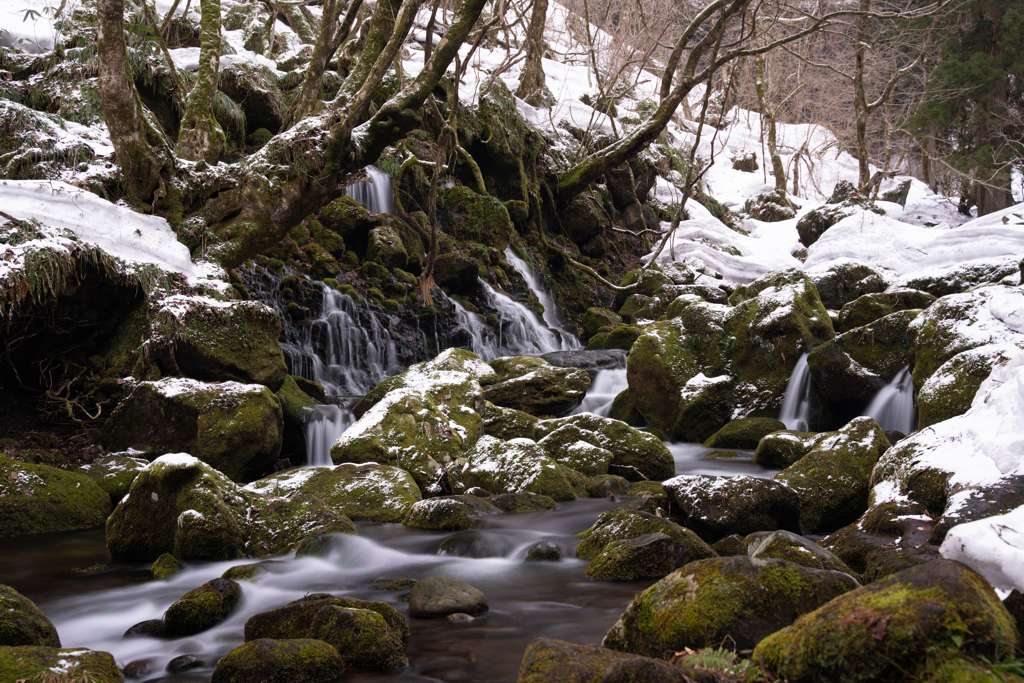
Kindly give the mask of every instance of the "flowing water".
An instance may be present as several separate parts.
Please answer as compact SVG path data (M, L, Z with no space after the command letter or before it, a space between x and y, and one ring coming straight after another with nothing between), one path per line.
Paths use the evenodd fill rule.
M812 381L807 360L808 353L804 353L799 359L789 380L779 419L791 430L808 431L811 406L811 393Z
M635 596L653 581L613 583L594 582L582 576L586 562L575 558L576 534L590 526L601 512L628 504L628 499L586 499L561 504L553 511L486 517L484 529L457 533L478 557L440 555L441 542L454 534L411 529L398 524L358 524L359 536L339 536L329 557L295 559L288 555L268 564L269 572L250 582L241 582L243 599L227 621L196 636L164 640L121 638L125 630L143 620L160 618L169 605L190 590L246 561L186 564L183 572L165 581L149 581L148 565L118 565L89 573L75 573L73 568L112 563L103 546L103 529L7 539L0 561L0 583L8 584L35 600L56 625L64 647L99 649L113 653L120 666L142 659L148 663L151 673L142 680L182 683L206 683L216 659L242 642L246 618L317 591L387 602L407 616L404 590L379 591L373 586L382 580L443 575L461 578L485 592L491 611L465 625L441 619L409 619L411 634L406 651L411 667L387 672L347 672L343 680L390 681L478 681L482 683L513 683L524 649L536 637L552 637L580 643L598 643ZM772 475L747 460L703 460L709 450L695 444L670 444L679 473ZM564 556L560 562L525 562L526 550L543 541L559 546ZM169 660L185 653L205 660L204 668L171 677L163 670Z
M581 344L575 335L569 332L565 327L562 315L555 302L551 293L540 281L537 276L533 265L520 258L509 245L504 252L507 261L515 270L521 274L544 308L543 318L547 326L559 335L563 350L571 350L581 348Z
M611 416L612 403L617 395L628 387L626 369L625 367L614 369L602 369L597 372L580 406L573 411L573 413L591 412L598 415L607 417Z
M915 427L915 414L913 396L913 381L908 367L905 367L884 387L876 395L866 410L864 414L875 419L884 431L895 430L907 435L913 432Z
M393 207L392 184L390 177L378 167L372 165L364 168L369 180L356 183L345 188L345 194L355 199L370 211L378 213L393 214Z

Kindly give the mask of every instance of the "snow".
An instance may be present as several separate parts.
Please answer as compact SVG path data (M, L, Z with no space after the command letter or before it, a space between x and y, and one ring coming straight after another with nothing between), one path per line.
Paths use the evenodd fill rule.
M959 525L950 530L939 549L943 557L966 564L986 578L995 589L1007 593L1012 590L1024 591L1024 505L1007 513Z
M174 454L165 454L154 460L149 464L148 468L154 468L159 465L166 467L188 467L200 465L201 461L197 458L191 455L184 453L178 453Z

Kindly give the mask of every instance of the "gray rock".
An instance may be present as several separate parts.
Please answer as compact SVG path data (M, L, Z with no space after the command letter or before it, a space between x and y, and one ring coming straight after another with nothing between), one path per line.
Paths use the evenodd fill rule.
M486 597L482 592L467 583L457 579L441 576L433 576L417 581L410 592L409 601L409 614L415 617L440 617L456 613L465 613L476 616L489 610Z

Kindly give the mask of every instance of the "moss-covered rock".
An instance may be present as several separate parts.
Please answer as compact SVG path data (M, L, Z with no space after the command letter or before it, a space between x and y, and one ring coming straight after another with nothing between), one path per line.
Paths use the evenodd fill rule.
M884 291L890 285L883 276L868 266L855 261L842 261L812 269L808 274L818 291L823 304L830 310L840 310L846 305L865 295Z
M447 474L453 493L462 493L474 487L479 487L493 493L508 493L531 492L546 495L556 500L575 500L577 496L573 485L555 460L551 459L540 446L526 440L510 442L504 442L489 436L483 436L466 455L455 460Z
M780 529L800 532L800 501L796 492L781 483L743 475L728 477L717 477L706 475L682 475L664 482L663 486L670 496L676 512L687 526L709 543L731 534L747 535L759 531L774 531Z
M683 673L673 665L658 659L627 654L592 645L582 645L549 638L537 638L527 646L519 672L518 683L578 683L604 681L627 680L648 683L686 683Z
M342 657L334 647L318 639L273 640L260 639L242 644L229 652L217 662L210 683L249 683L257 680L266 683L320 683L333 680L342 675L345 669Z
M271 69L246 62L236 62L222 66L220 70L218 89L240 105L245 113L246 125L246 132L250 134L259 129L266 129L271 133L278 133L281 129L283 120L287 112L287 103L278 86L278 79Z
M612 402L610 410L610 417L634 427L643 427L647 426L647 422L630 397L629 389L627 388L616 395Z
M716 432L703 443L705 448L726 448L751 450L756 449L763 438L771 433L785 430L785 424L773 418L742 418L729 423Z
M923 429L937 423L965 413L970 408L978 389L991 372L994 365L1017 354L1014 346L1005 344L991 344L959 353L941 365L921 386L916 402L918 410L918 428Z
M502 511L487 499L469 495L457 495L432 498L419 501L412 506L402 522L408 527L447 531L460 531L481 526L481 522L478 518L484 515L498 514Z
M31 646L0 646L0 680L16 682L16 681L57 680L54 676L67 676L67 680L87 680L91 683L122 683L123 679L113 656L109 653L78 648L61 649L57 647Z
M806 533L822 533L832 531L853 521L867 509L869 484L872 470L881 456L891 445L874 418L858 417L838 431L822 440L804 457L773 477L798 493L800 500L800 523Z
M1015 624L987 582L966 566L952 561L938 560L882 579L839 597L761 642L754 653L771 672L793 682L829 680L846 681L878 681L919 680L916 675L937 654L943 653L986 658L994 662L1012 655L1018 638Z
M110 496L92 479L84 474L42 465L25 463L0 455L0 537L10 537L29 534L90 528L102 524L110 513L112 507Z
M676 469L671 453L661 440L649 433L635 429L618 420L598 416L591 413L583 413L562 418L545 420L536 424L534 436L545 449L554 449L559 444L567 446L580 441L611 452L612 456L607 472L620 475L631 481L644 479L661 480L672 476Z
M608 467L615 455L610 451L592 444L586 440L590 433L570 424L561 427L539 441L538 444L552 459L590 477L608 474Z
M785 468L793 464L809 453L820 440L825 438L825 434L820 434L790 430L773 432L763 437L757 446L753 459L753 463L772 468Z
M928 293L906 288L898 288L879 293L866 294L843 306L839 313L837 327L837 332L843 332L867 325L883 317L899 311L908 310L926 309L937 299Z
M484 398L498 406L515 409L534 415L558 415L571 409L582 401L590 384L590 377L587 372L574 368L562 368L553 366L540 359L534 359L542 362L529 372L510 376L497 383L486 386L483 391Z
M905 281L907 287L924 291L937 297L943 297L952 294L969 292L981 285L994 284L1007 281L1012 285L1020 284L1017 278L1019 271L1019 259L1013 256L1008 256L990 261L977 261L964 263L946 270L934 271L925 275Z
M625 581L661 577L690 562L715 556L714 552L692 532L683 544L661 532L656 532L632 538L612 541L586 567L584 575L599 581Z
M880 215L884 215L884 211L876 206L872 201L858 193L852 193L849 197L836 202L831 201L826 205L808 212L798 221L796 226L800 242L806 247L810 247L831 227L846 218L866 210L873 212Z
M403 269L407 267L409 256L401 237L391 226L386 225L372 230L368 234L368 243L366 255L367 259L375 261L390 269L398 268Z
M597 334L600 328L614 326L622 322L621 316L610 310L596 307L591 307L585 313L582 320L582 324L585 336L589 338Z
M109 494L112 504L116 505L128 491L137 474L148 465L148 461L131 455L127 453L113 453L97 458L90 463L80 466L77 470L92 478L105 491Z
M590 337L587 343L588 348L592 350L611 350L618 349L628 351L644 331L640 325L619 324L613 326L599 329L598 333Z
M58 649L61 645L57 631L51 622L35 604L11 587L0 584L0 646L40 646Z
M614 542L657 533L663 534L671 539L677 547L694 556L690 560L707 558L715 555L708 545L702 541L691 531L669 520L645 512L627 509L617 509L602 513L592 526L581 534L582 539L577 548L577 556L583 559L592 560L599 556L601 552Z
M184 636L193 635L209 629L226 619L235 608L241 596L241 588L236 582L221 578L216 578L187 593L167 609L163 617L168 634L175 636Z
M409 597L409 614L415 617L441 617L457 613L476 615L486 612L489 608L486 596L480 591L466 582L445 576L431 576L420 580L412 587Z
M586 487L588 495L593 498L606 498L626 494L630 486L630 482L623 477L616 475L601 475L593 477L587 482Z
M775 190L768 193L763 193L746 200L743 209L751 218L766 222L777 222L793 218L796 214L794 206L787 196L784 190Z
M504 440L509 440L517 438L533 438L534 427L539 418L522 411L495 405L489 401L485 401L481 414L484 424L484 430L487 435Z
M525 557L525 561L530 562L535 562L539 561L548 562L560 561L562 558L562 552L555 544L548 542L541 542L529 548Z
M788 531L781 530L773 532L759 532L743 539L744 554L754 558L784 560L810 568L843 572L854 576L854 573L840 558L807 538Z
M502 511L508 513L515 513L530 512L542 510L554 510L557 506L557 502L549 496L528 492L500 494L491 496L488 500Z
M780 560L761 560L740 556L701 560L680 568L637 596L604 638L602 645L611 649L649 656L660 656L664 653L719 645L730 638L738 650L751 648L771 633L790 624L800 615L815 609L859 585L851 576L842 573L811 569Z
M247 521L246 553L253 557L265 557L298 548L299 544L309 536L340 533L355 534L356 530L352 520L337 507L305 492L301 492L284 499L258 499Z
M247 642L265 638L280 639L313 638L326 642L340 653L346 665L361 668L386 669L407 666L403 642L408 635L408 627L404 617L387 603L321 594L314 594L292 602L282 607L254 615L247 620L245 626L245 638Z
M268 470L278 455L283 435L283 415L280 402L267 387L256 384L241 384L233 382L205 383L180 377L139 383L113 413L102 429L101 443L113 450L135 449L151 456L183 452L189 453L236 481L252 481Z
M154 579L159 580L168 578L180 572L182 568L174 556L169 553L164 553L155 560L151 568L151 574Z
M303 461L306 453L305 430L306 422L310 415L309 411L319 404L323 397L323 388L319 387L320 400L316 399L301 388L298 381L304 378L288 375L275 395L281 401L283 421L282 455L292 455ZM311 390L320 385L304 380L303 385Z
M445 192L441 198L442 208L439 217L445 226L446 232L462 242L472 242L481 244L503 251L508 245L514 229L506 207L498 197L479 195L466 186L455 186Z

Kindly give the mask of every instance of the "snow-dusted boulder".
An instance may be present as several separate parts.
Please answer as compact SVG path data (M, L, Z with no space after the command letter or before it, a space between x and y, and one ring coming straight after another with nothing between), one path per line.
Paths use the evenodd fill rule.
M544 450L534 442L524 439L506 442L484 435L464 457L457 460L448 471L448 479L454 493L463 493L477 486L492 493L508 493L531 492L546 495L556 500L576 500L577 494L573 480L579 478L572 471L547 456Z
M639 473L651 480L661 480L672 476L676 470L671 453L661 440L649 433L638 430L618 420L587 413L575 415L538 422L534 430L534 437L549 456L576 470L587 473L588 471L572 464L569 460L595 461L604 462L604 451L611 455L602 472L593 472L597 474L611 473L620 475L631 481L641 480Z

